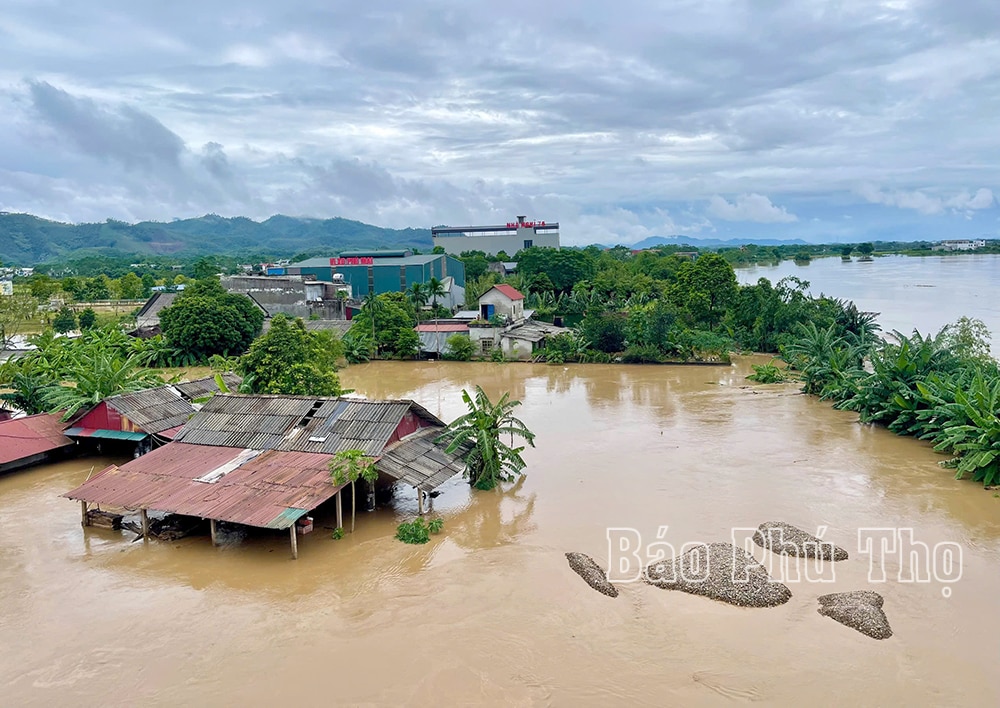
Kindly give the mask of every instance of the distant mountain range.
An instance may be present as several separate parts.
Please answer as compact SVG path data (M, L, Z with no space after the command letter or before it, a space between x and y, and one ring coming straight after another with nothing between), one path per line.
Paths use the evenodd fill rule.
M227 218L211 215L163 223L150 221L133 224L109 219L104 223L70 224L46 220L32 215L0 212L0 261L28 266L72 255L97 254L158 254L162 255L255 254L286 256L312 251L412 247L430 250L432 243L429 229L387 229L341 218L323 219L298 218L276 215L260 223L244 217Z
M646 249L666 245L688 245L696 247L713 248L731 246L735 247L747 244L766 245L804 245L808 243L800 239L774 239L764 238L722 239L702 238L683 236L673 236L667 237L656 236L649 237L629 246L634 250Z
M110 219L100 223L70 224L47 220L28 214L0 212L0 261L29 266L66 257L96 254L119 255L202 255L215 254L286 257L304 253L321 253L349 249L408 248L431 249L432 241L429 229L388 229L342 218L320 219L275 215L260 223L245 217L226 218L216 215L166 222L145 221L134 224ZM752 243L760 245L804 245L807 241L766 238L720 239L680 236L654 236L628 246L635 250L664 245L687 245L703 248L714 248Z

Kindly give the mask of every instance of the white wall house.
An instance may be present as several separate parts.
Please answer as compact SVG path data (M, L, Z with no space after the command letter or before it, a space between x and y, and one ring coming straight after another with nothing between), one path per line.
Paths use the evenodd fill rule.
M441 226L432 228L432 238L434 246L444 248L446 253L456 255L466 251L481 251L489 255L495 255L502 252L512 256L520 250L534 246L556 248L560 248L559 223L538 221L526 221L524 216L518 216L517 221L499 225L447 227Z
M488 320L496 316L506 319L508 324L524 319L524 295L508 284L495 285L480 297L478 301L480 314L479 319Z

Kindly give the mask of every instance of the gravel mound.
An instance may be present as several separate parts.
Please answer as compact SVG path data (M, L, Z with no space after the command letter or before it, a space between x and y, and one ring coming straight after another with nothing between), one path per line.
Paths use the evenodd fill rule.
M772 580L764 567L743 550L727 543L712 543L695 547L671 560L666 560L649 566L646 570L645 581L660 588L678 590L745 607L771 607L783 604L791 598L791 591L783 584Z
M893 636L887 617L882 609L883 597L874 591L851 591L820 596L818 600L821 606L818 610L820 614L831 618L872 638L881 640Z
M618 590L607 578L605 571L590 557L586 554L568 551L565 555L572 570L582 577L592 588L610 597L618 597Z
M787 523L774 521L762 523L753 535L754 542L759 546L779 554L800 557L821 558L828 561L839 561L848 559L848 551L823 540Z

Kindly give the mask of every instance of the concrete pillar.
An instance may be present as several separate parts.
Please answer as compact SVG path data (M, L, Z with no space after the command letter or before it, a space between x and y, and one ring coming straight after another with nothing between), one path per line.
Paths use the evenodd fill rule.
M296 525L293 523L289 529L292 555L292 559L298 559L297 534Z
M422 516L424 512L423 507L423 493L418 487L417 491L418 501L418 515Z
M85 527L89 526L88 511L87 507L88 505L86 501L81 501L82 519L82 526Z
M217 531L216 520L210 518L210 532L212 545L214 546L218 545L217 538Z
M140 511L141 515L142 529L143 540L148 540L149 536L149 521L147 511L144 507Z
M336 494L336 522L337 528L343 529L342 493L342 490L338 490Z

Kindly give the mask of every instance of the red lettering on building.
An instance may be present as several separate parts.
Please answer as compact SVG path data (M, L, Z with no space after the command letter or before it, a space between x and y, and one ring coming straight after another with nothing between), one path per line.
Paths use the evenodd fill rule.
M330 257L330 266L355 265L374 265L374 257Z
M521 223L515 222L506 222L506 228L510 229L523 228L539 228L547 226L545 221L526 221Z

